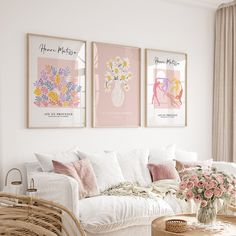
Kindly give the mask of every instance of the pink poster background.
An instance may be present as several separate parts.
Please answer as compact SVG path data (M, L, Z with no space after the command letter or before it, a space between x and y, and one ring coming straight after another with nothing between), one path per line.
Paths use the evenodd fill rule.
M94 125L98 127L136 127L140 125L140 57L139 48L134 48L102 43L94 43L94 100ZM112 102L111 94L114 87L114 81L112 84L111 90L107 93L104 86L105 82L105 76L107 69L106 63L110 60L117 57L124 58L128 58L130 63L129 71L132 73L132 78L128 81L129 90L125 92L125 98L123 103L121 107L115 107Z

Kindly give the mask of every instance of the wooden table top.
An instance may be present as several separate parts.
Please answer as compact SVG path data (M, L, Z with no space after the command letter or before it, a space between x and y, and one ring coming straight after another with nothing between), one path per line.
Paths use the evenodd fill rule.
M210 236L214 235L225 236L236 236L236 217L232 216L218 215L217 218L216 222L210 227L206 227L202 224L198 224L195 214L180 214L182 215L177 215L160 217L156 219L152 222L152 236L173 236L171 235L187 236L191 235L192 236ZM183 233L177 233L169 232L165 230L165 221L171 219L181 219L186 220L188 224L187 229L187 231Z

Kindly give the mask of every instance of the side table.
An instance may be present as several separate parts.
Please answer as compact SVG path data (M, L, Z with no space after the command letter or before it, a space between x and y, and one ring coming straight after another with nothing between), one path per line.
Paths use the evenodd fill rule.
M204 225L199 226L199 224L197 224L197 220L195 214L181 214L179 215L168 216L160 217L158 218L153 221L151 226L152 228L152 236L171 236L175 235L184 236L190 236L188 235L195 236L214 236L218 235L223 236L236 236L236 217L232 216L218 215L217 217L216 224L211 227L212 228L206 227L204 227ZM165 221L171 219L179 219L186 220L188 224L187 229L187 231L183 233L176 233L170 232L165 230Z

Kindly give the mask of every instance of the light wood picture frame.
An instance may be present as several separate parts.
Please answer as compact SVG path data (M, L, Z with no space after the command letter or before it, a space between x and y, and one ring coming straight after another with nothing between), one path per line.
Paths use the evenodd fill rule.
M137 47L126 46L108 43L92 42L92 65L93 95L93 114L92 127L139 127L141 123L140 111L141 107L141 83L140 79L141 75L140 71L141 49Z
M86 57L86 41L82 40L43 35L31 34L27 34L28 65L28 119L27 124L28 128L76 128L86 127L86 72L87 68Z
M146 112L145 119L146 127L183 127L187 126L187 54L183 53L159 50L155 49L145 49L146 75L146 100L145 104Z

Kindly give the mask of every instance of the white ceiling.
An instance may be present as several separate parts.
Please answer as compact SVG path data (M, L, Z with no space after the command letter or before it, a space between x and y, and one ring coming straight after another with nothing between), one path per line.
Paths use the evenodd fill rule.
M173 0L171 1L178 2L184 4L194 5L199 6L213 8L217 8L220 4L225 3L231 2L234 0Z

